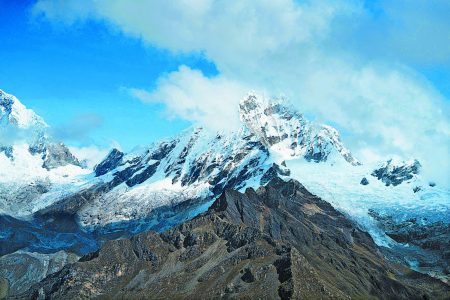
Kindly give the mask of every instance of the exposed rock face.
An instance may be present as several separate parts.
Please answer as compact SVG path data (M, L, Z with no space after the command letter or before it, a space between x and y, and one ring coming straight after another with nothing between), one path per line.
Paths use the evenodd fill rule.
M437 266L439 276L449 283L450 279L450 224L446 224L442 222L438 222L430 223L426 220L411 219L403 222L396 222L392 216L388 215L382 215L374 211L370 211L370 215L377 220L380 226L386 233L390 237L397 242L406 245L415 245L427 251L427 255L422 255L413 259L417 262L417 267L425 271L431 270L435 272Z
M407 162L396 163L391 159L385 163L379 168L373 171L371 175L377 178L383 182L388 186L392 184L394 186L398 185L405 181L409 180L419 173L421 166L418 160Z
M2 151L5 155L7 157L12 160L14 160L13 151L13 147L11 146L0 146L0 154Z
M11 295L22 292L27 288L36 283L37 283L47 276L60 270L67 264L78 261L79 257L73 254L62 251L50 254L45 254L21 251L17 252L0 257L0 278L4 280L7 284L8 293Z
M96 175L97 176L101 176L114 169L118 166L121 161L121 160L124 155L124 153L114 148L114 149L110 151L110 152L105 159L96 166L95 165L94 171Z
M362 185L368 185L369 183L368 179L365 177L360 181L361 186Z
M261 185L265 185L271 180L276 177L285 176L290 176L290 170L285 167L281 166L278 165L274 163L264 174L261 178L260 183Z
M416 193L422 190L423 189L419 186L415 186L413 189L413 192Z
M98 251L82 258L79 262L66 266L60 271L49 276L26 292L10 298L15 299L36 299L40 298L62 299L99 298L158 299L206 299L225 298L252 299L341 299L354 298L411 299L446 298L450 296L450 288L441 282L407 269L391 265L381 256L369 235L362 231L327 203L309 193L302 185L295 181L285 182L275 177L268 185L257 190L249 189L243 194L229 189L203 214L188 222L161 234L150 232L140 234L128 240L109 241Z
M67 146L62 143L49 143L46 147L43 154L43 158L44 162L43 167L47 169L51 169L56 168L61 166L72 165L81 167L82 165L78 159L71 153Z

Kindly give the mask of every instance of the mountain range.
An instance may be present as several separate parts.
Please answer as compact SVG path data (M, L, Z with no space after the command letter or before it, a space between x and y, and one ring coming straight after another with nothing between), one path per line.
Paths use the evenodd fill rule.
M38 298L42 294L57 298L79 295L108 297L126 291L138 298L154 290L181 289L185 295L209 295L202 282L215 281L217 285L208 285L217 295L244 298L255 288L263 295L265 285L278 286L269 292L276 298L297 298L309 295L328 298L360 297L364 296L413 298L418 295L447 296L450 267L450 190L422 177L421 163L413 158L406 161L392 159L364 165L345 147L337 129L310 121L281 99L267 100L251 92L238 106L242 125L238 131L220 132L194 126L174 137L125 153L115 148L91 171L73 155L66 145L52 138L51 129L42 118L24 106L16 97L0 91L0 128L3 137L0 141L0 242L0 277L4 278L10 296ZM190 269L199 278L188 287L186 277L170 275L180 267L188 274ZM11 272L11 261L23 261L22 272ZM62 262L50 271L42 266L54 260ZM408 269L412 269L441 279L437 282ZM229 257L229 261L218 261L214 254ZM101 274L94 273L99 266L108 270ZM339 281L352 275L351 284ZM103 276L106 280L97 282L92 276ZM246 251L248 259L237 258ZM84 286L87 281L94 285L88 289ZM175 280L174 285L168 285L165 280ZM294 194L288 197L287 192L291 187ZM28 292L22 287L33 285ZM353 258L357 267L350 267Z

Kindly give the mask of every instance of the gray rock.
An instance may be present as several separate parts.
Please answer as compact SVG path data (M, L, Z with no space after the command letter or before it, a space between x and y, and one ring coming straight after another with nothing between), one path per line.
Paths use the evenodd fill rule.
M94 171L97 177L105 174L114 169L119 165L124 154L120 151L118 149L114 148L115 149L112 149L104 160L94 167Z
M363 177L360 183L362 185L368 185L369 183L368 179L365 177Z
M13 151L13 147L11 146L0 146L0 153L3 152L6 156L7 157L11 160L14 160Z
M0 278L4 278L8 284L8 294L13 295L24 291L25 288L37 283L47 276L60 270L67 264L77 262L79 257L73 254L62 251L50 254L45 254L22 251L17 252L0 257Z
M285 167L285 166L282 168L278 165L274 163L273 164L266 172L265 172L261 178L260 183L261 185L265 185L271 180L276 177L285 176L290 176L290 170Z
M406 181L411 179L418 174L421 168L421 165L418 160L414 160L412 164L405 163L400 165L394 165L392 160L388 160L386 163L379 168L373 171L371 175L375 177L384 182L386 186L390 186L391 184L394 186L398 185Z

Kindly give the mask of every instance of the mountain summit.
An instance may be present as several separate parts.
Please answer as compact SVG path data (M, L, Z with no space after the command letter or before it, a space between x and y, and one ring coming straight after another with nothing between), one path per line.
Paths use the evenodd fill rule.
M2 90L0 90L0 123L4 126L8 124L16 126L22 129L32 128L37 130L38 129L42 130L48 127L44 120L33 111L31 109L27 109L15 96L8 94Z
M52 138L50 128L44 120L32 110L27 108L14 96L0 90L0 213L16 215L29 215L35 208L49 203L40 198L43 196L47 197L54 186L60 183L74 183L76 175L85 174L89 171L83 169L80 162L70 151L66 145Z
M0 141L0 152L3 151L13 161L16 154L14 148L16 143L26 143L29 147L29 153L32 155L38 155L43 160L42 167L50 169L71 164L77 166L82 166L76 157L72 155L67 147L62 143L57 142L53 140L48 132L49 127L44 120L33 111L27 108L14 96L6 93L0 89L0 130L6 137Z
M298 113L295 109L285 106L282 100L276 101L267 101L258 97L254 94L249 94L248 97L244 98L239 105L240 111L240 117L246 126L265 146L285 159L294 159L303 157L307 160L316 162L325 161L335 152L341 155L345 160L353 165L358 165L360 164L344 146L336 129L330 126L315 123L307 120L302 114Z

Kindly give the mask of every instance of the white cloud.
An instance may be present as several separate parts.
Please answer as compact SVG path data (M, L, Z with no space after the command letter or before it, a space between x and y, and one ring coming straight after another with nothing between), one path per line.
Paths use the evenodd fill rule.
M69 22L90 18L105 21L127 34L141 39L148 44L178 52L200 52L215 63L220 73L217 77L207 78L197 71L182 67L177 71L162 77L154 91L131 90L136 96L146 101L164 102L173 114L208 125L214 128L238 119L233 106L242 96L244 87L255 89L261 87L275 95L283 92L302 111L315 115L319 120L332 123L344 132L345 141L356 151L374 157L366 148L376 149L382 155L401 155L406 158L417 157L424 162L426 169L450 185L450 119L448 103L426 80L406 64L446 64L450 55L450 31L449 6L444 0L428 5L423 1L404 2L381 1L378 13L370 12L362 1L232 1L219 0L137 1L114 0L83 1L83 7L75 0L60 1L40 0L35 7L35 13L43 13L51 19Z
M165 103L168 109L169 114L189 120L215 130L231 130L236 129L239 122L238 116L236 112L240 99L248 92L248 89L237 83L220 76L212 78L205 77L200 71L191 69L185 66L181 66L179 70L168 74L159 79L155 91L151 92L140 89L129 89L132 95L145 102L158 102Z

